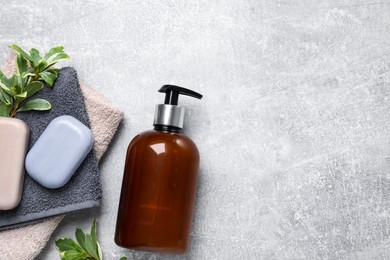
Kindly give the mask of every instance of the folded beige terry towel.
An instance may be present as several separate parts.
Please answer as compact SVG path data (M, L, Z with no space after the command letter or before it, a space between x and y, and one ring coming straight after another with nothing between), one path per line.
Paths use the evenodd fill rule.
M62 215L42 220L37 223L17 228L0 231L0 259L7 259L27 260L34 259L40 253L47 243L51 235L65 215ZM85 103L91 126L92 131L94 135L94 147L98 161L102 157L117 130L120 123L123 117L123 113L112 105L102 94L83 84L80 84L84 97ZM15 70L13 56L7 59L1 69L4 73L9 75Z

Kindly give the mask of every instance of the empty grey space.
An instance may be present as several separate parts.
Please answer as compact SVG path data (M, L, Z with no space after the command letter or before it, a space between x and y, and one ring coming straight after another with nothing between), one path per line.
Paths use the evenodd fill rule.
M26 48L48 49L54 45L64 45L72 59L61 66L73 66L78 72L79 79L102 93L125 113L124 121L100 166L103 189L103 199L101 208L69 214L56 231L38 259L59 259L54 240L64 236L74 236L75 227L89 228L94 218L98 219L98 235L105 259L117 259L123 255L133 259L390 259L390 254L390 22L390 2L336 0L268 1L263 0L187 1L120 1L106 0L52 1L47 0L21 1L0 2L0 62L9 54L8 44L17 43ZM180 103L187 108L185 132L196 142L201 154L201 166L190 248L188 254L176 256L128 250L117 247L113 239L127 143L138 133L152 128L155 105L163 102L164 96L156 90L166 83L176 84L202 93L205 97L200 101L182 96Z

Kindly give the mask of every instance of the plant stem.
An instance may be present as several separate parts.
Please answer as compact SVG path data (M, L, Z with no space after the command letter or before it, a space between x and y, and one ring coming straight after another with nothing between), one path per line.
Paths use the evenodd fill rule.
M19 109L19 104L20 106L19 101L17 101L15 106L13 108L10 114L10 117L13 118L14 118L16 114L18 109Z

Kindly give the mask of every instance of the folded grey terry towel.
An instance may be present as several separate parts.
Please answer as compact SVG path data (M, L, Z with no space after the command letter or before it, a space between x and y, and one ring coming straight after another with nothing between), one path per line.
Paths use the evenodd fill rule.
M55 215L92 207L100 205L102 191L97 161L93 148L71 179L64 187L57 189L48 189L43 187L35 181L26 173L22 198L21 202L17 208L7 211L0 211L0 229L22 225L24 223ZM43 112L41 111L33 111L22 113L18 113L16 117L27 123L31 130L29 149L33 146L48 124L55 118L62 115L70 115L76 118L90 128L88 116L86 110L82 93L79 84L76 71L73 68L67 67L60 70L53 88L46 87L33 98L44 98L50 101L52 105L52 110Z

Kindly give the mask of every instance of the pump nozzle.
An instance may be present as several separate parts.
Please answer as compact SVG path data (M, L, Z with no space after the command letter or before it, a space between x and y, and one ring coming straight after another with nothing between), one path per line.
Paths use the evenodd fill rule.
M157 91L162 93L166 93L164 104L177 105L178 105L178 100L179 94L190 96L198 99L202 99L202 95L192 90L177 86L173 85L164 85Z
M178 98L180 94L189 96L200 99L204 96L198 93L188 89L173 85L164 85L157 91L166 94L164 104L157 105L156 110L154 121L154 127L168 127L171 129L178 129L180 130L183 126L185 110L183 107L178 107Z

